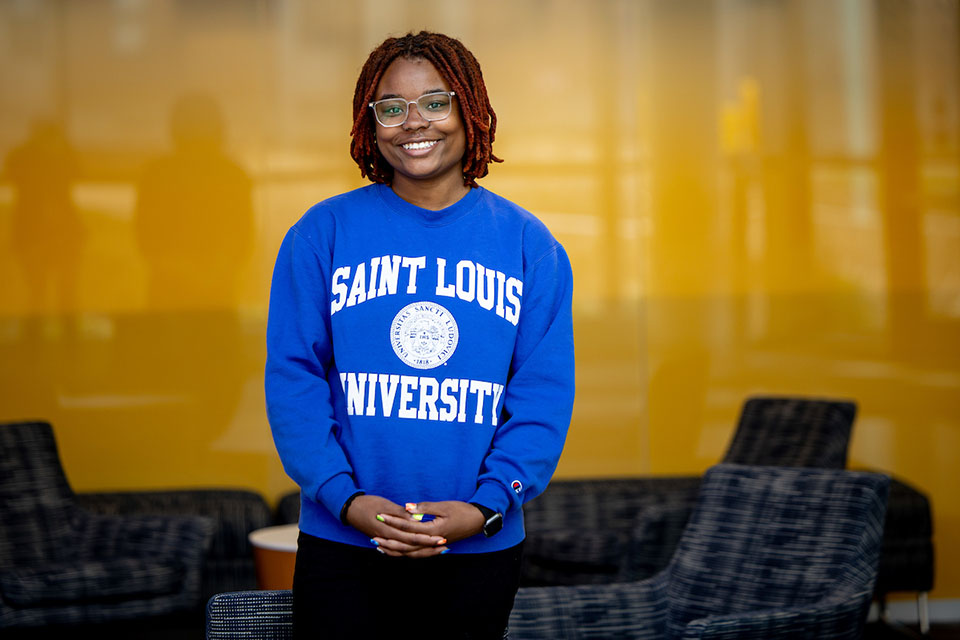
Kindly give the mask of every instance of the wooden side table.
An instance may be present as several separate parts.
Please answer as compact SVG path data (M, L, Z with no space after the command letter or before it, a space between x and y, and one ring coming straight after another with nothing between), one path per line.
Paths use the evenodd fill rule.
M249 533L248 539L253 549L258 586L261 590L280 590L292 588L299 530L297 524L260 528Z

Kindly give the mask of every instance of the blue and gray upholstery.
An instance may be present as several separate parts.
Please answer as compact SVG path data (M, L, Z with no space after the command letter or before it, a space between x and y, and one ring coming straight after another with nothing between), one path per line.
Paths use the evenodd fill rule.
M52 426L45 422L0 423L0 628L99 622L164 614L199 608L202 558L211 540L212 522L204 517L154 516L123 517L92 514L78 506L61 465Z
M695 638L860 638L874 587L889 479L880 474L835 470L719 464L706 471L696 507L683 533L676 553L666 568L649 580L630 583L522 588L518 594L510 621L511 639L648 638L652 639Z

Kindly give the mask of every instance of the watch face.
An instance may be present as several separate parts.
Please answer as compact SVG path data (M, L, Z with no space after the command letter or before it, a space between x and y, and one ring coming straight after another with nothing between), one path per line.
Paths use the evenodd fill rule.
M483 532L486 537L491 537L502 529L503 521L501 513L497 513L492 516L484 523Z

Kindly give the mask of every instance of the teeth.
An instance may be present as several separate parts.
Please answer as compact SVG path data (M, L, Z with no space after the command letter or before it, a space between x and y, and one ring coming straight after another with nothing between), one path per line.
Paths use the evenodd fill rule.
M422 142L416 142L404 144L401 146L405 149L410 150L417 150L430 148L435 145L437 141L426 141Z

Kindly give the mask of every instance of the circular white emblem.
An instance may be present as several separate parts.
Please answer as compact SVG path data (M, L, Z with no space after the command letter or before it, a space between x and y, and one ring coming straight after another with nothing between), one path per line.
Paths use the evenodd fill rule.
M444 363L453 355L458 343L459 332L457 324L452 314L442 306L427 300L410 304L401 309L395 317L390 328L390 339L395 353L403 362L417 369L432 369Z

